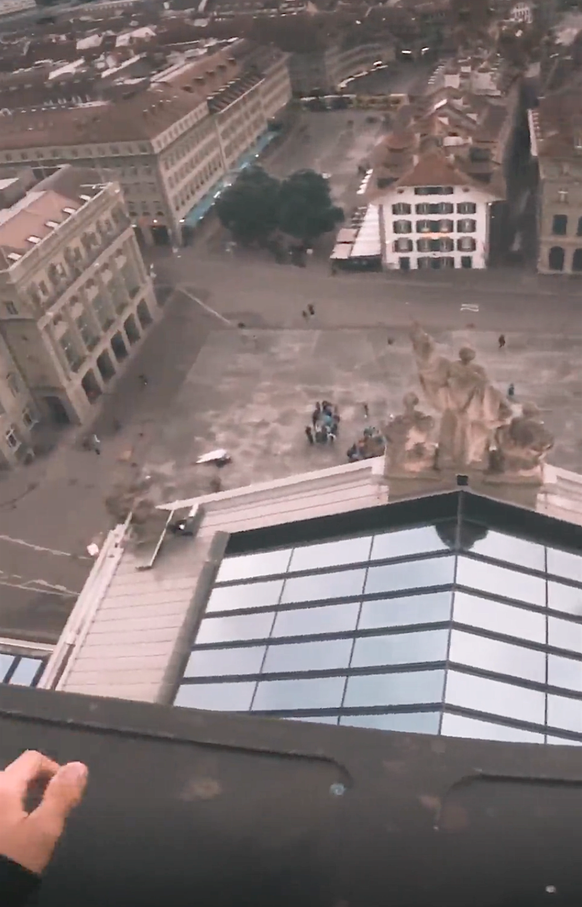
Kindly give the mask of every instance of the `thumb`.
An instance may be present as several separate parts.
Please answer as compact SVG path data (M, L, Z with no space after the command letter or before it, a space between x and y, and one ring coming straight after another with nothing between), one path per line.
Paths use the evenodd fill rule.
M52 778L46 788L42 801L33 814L35 821L52 829L59 835L69 814L80 802L83 796L86 785L88 773L87 767L82 763L73 762L61 767Z

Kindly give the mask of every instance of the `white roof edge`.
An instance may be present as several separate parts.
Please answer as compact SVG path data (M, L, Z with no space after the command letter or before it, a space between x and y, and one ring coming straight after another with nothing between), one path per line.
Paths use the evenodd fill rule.
M270 492L275 493L279 491L296 490L303 485L332 483L341 477L348 479L359 473L366 473L376 476L383 475L384 457L377 457L354 463L348 463L326 469L300 474L286 478L248 485L222 492L174 501L158 505L157 509L164 510L171 510L191 506L194 513L199 505L206 505L219 504L256 495L263 495Z
M61 688L69 673L75 657L74 652L69 663L66 662L67 655L73 647L78 651L76 644L86 636L88 629L105 593L123 553L122 544L131 516L124 523L120 524L110 531L80 593L40 680L38 686L45 689ZM63 664L65 669L59 678Z

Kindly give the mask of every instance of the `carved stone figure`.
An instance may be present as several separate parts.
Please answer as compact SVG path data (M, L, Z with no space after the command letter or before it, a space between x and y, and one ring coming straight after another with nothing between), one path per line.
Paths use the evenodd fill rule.
M425 332L419 324L415 323L410 335L416 360L420 382L428 402L442 414L438 445L438 467L464 467L475 466L486 468L488 460L488 451L496 430L510 419L512 410L504 395L490 383L486 371L474 361L476 352L470 347L460 349L458 361L452 361L438 353L433 338Z
M554 444L553 435L548 431L539 417L540 411L535 403L524 403L521 414L513 418L509 424L499 427L495 434L496 449L491 452L490 467L492 472L514 473L524 476L532 476L539 472L545 457Z
M417 473L422 470L434 468L436 445L429 442L429 437L435 426L434 418L416 409L419 399L415 393L411 392L403 397L404 412L390 421L383 431L386 441L386 467L387 471L400 470Z

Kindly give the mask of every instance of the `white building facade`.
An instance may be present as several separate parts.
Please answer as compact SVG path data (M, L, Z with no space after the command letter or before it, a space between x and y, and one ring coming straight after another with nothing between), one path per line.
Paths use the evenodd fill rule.
M421 269L482 269L488 266L491 204L497 199L485 189L477 186L468 177L464 186L459 179L432 185L427 184L417 185L414 170L408 179L406 175L375 200L381 207L381 224L383 240L383 264L386 269L414 270Z

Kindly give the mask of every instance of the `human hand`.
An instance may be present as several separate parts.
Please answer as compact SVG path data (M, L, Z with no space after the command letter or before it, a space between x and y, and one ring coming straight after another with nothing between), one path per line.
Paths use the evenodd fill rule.
M81 763L71 763L61 766L39 752L30 750L23 753L0 773L0 853L34 873L40 874L50 861L54 849L63 831L68 814L82 800L87 778L87 767ZM48 781L41 803L29 814L25 808L25 799L31 784Z

